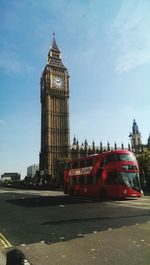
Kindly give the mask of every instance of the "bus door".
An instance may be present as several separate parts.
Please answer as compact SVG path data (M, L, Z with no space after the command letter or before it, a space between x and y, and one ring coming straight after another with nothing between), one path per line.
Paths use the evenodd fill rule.
M106 188L107 196L110 197L118 198L121 197L122 186L119 180L119 176L117 171L110 171L108 174L106 182Z

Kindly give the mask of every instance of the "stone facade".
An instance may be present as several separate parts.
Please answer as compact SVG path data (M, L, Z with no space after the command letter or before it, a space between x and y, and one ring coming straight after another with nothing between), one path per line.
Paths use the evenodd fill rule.
M137 123L134 118L132 128L132 132L130 132L129 136L131 143L131 148L133 152L138 153L144 152L142 151L145 149L150 149L150 134L147 141L147 144L142 144L142 139L141 134L138 127Z
M142 145L141 133L140 133L136 122L135 119L133 121L132 132L130 132L129 138L130 136L131 145L133 150L139 150L140 152Z

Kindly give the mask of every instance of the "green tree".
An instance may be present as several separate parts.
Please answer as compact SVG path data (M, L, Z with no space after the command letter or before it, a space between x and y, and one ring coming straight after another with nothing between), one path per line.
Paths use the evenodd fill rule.
M69 160L67 157L61 157L57 159L56 162L56 166L58 174L57 180L56 180L59 185L63 185L64 183L64 170L66 165Z
M147 188L150 189L150 150L144 150L142 153L137 155L137 159L139 163L140 170L141 174L143 171L145 176Z

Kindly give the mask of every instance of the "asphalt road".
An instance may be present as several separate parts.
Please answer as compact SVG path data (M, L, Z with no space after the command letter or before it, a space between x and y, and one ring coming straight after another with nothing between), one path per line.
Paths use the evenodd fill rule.
M0 239L0 249L8 251L12 245L22 250L27 259L34 265L104 265L108 264L115 265L150 265L150 196L145 196L140 199L134 199L122 201L107 201L103 202L97 199L92 198L70 197L65 195L61 192L47 191L34 191L7 189L0 189L0 231L1 235Z

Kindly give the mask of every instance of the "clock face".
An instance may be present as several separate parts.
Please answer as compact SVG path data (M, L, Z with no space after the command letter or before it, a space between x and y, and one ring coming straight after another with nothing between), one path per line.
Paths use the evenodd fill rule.
M61 77L57 76L55 77L53 77L53 79L52 84L57 88L62 88L63 86L63 79Z

